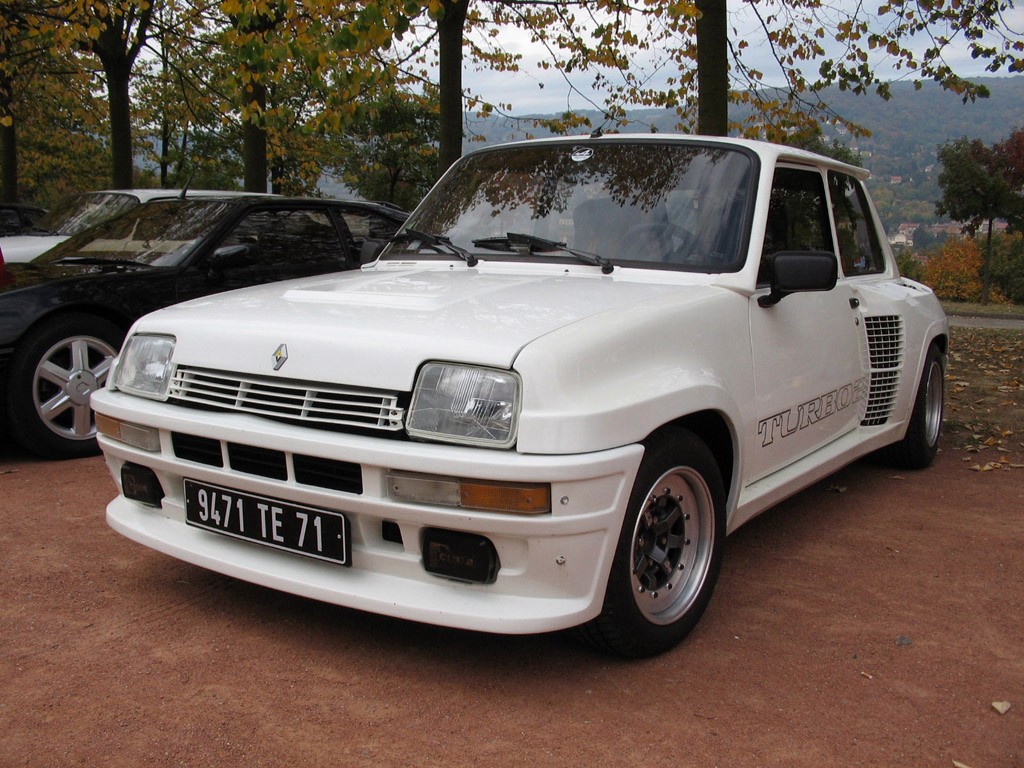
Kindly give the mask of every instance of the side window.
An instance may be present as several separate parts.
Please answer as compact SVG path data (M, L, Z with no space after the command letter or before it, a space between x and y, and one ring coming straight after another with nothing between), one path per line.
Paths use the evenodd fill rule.
M10 209L6 209L0 208L0 235L6 236L18 234L21 230L21 223L18 216L17 211Z
M820 172L781 167L776 169L774 175L758 280L759 285L769 284L771 275L771 261L775 253L783 251L817 251L836 252L832 239L824 183Z
M348 209L340 212L351 235L352 240L350 244L354 252L358 252L363 242L368 239L377 240L386 240L392 237L400 225L376 213L368 211Z
M353 237L357 239L373 238L378 239L390 238L397 230L398 224L375 213L366 211L344 210L342 215Z
M345 263L347 251L336 226L327 210L307 209L275 209L256 211L243 218L222 242L222 246L245 244L250 246L251 256L256 263L272 265L296 264Z
M883 254L876 229L873 223L864 189L857 180L845 174L830 171L828 175L830 192L838 239L838 254L844 275L848 276L882 272L885 267Z

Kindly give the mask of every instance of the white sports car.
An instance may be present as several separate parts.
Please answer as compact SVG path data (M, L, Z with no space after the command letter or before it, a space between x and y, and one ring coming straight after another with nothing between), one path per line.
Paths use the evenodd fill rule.
M938 451L949 326L931 290L899 275L863 183L866 171L788 147L738 140L656 135L545 139L499 146L466 156L449 170L376 260L357 272L292 281L195 300L150 314L134 324L106 388L92 396L101 445L121 493L108 505L107 520L118 532L167 554L238 578L328 602L417 621L499 633L534 633L574 627L590 642L624 656L644 656L670 649L693 628L710 600L729 532L790 495L872 451L903 467L926 467Z

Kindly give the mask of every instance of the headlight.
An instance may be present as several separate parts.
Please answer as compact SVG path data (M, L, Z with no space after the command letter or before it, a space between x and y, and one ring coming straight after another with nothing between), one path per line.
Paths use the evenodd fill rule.
M407 430L410 436L458 443L505 448L515 444L519 405L520 380L516 374L507 371L441 363L428 363L422 368L414 391L407 423Z
M127 342L121 352L114 378L115 388L126 393L148 398L162 400L166 398L172 367L171 360L176 342L172 336L133 335Z

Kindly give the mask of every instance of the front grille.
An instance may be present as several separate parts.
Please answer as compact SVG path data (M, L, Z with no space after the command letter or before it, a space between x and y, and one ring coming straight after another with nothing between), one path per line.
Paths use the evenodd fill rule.
M886 423L892 411L898 391L904 358L905 344L904 330L902 318L894 315L864 317L870 361L870 387L866 412L861 424L865 426L877 426Z
M231 467L241 472L279 480L286 480L288 475L285 452L274 450L259 447L228 443L228 454Z
M365 430L376 432L398 432L403 429L405 410L399 407L399 393L320 383L272 379L178 365L172 378L169 391L169 400L180 405L224 411L241 412L328 428L338 431Z
M298 484L357 494L362 494L362 472L360 464L299 454L292 454L293 479ZM289 476L287 453L281 451L233 443L225 443L229 469L248 474L276 480L287 480ZM174 432L172 436L172 445L176 458L215 467L225 467L221 445L219 440Z
M301 455L294 455L295 478L298 483L352 493L362 493L362 478L360 465L352 463Z
M172 433L172 445L175 455L179 458L216 467L223 467L223 460L220 442L213 439L177 433Z

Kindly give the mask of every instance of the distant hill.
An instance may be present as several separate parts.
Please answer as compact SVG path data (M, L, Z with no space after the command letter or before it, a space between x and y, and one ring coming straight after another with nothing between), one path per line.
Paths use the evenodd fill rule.
M892 99L886 101L874 94L858 96L835 88L824 92L824 99L839 114L871 132L870 137L855 139L825 127L826 141L836 140L849 145L861 153L863 166L872 171L872 192L887 227L891 231L902 222L931 223L935 221L934 202L938 199L936 150L941 143L963 136L981 139L986 145L1002 140L1015 128L1024 125L1024 76L974 79L989 89L991 97L964 104L958 95L943 90L937 83L926 83L919 91L910 83L891 84ZM469 133L478 139L466 144L467 151L486 145L526 138L528 133L539 137L549 134L526 123L495 117L484 120L468 114ZM675 128L675 114L668 110L635 110L627 113L637 131L648 132L652 126L660 132L672 132ZM595 126L601 123L600 112L586 112Z

